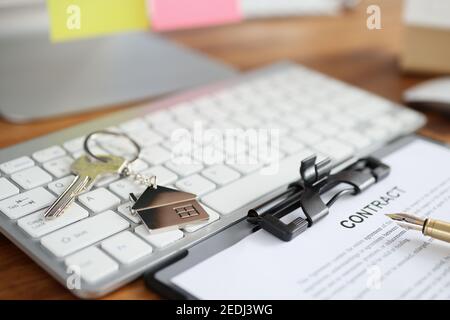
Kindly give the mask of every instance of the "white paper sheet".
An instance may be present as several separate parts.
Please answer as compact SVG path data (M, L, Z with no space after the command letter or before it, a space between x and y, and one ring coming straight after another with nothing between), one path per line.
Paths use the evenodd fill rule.
M297 16L320 15L329 15L338 13L344 4L339 0L242 0L241 4L243 15L247 18L272 17L275 16Z
M236 244L172 279L175 284L201 299L435 299L450 299L450 244L425 237L420 232L403 230L383 214L395 212L407 212L439 219L450 220L450 151L443 147L423 141L416 141L383 159L392 169L390 176L356 197L350 197L337 202L329 215L314 226L290 242L283 242L264 231L259 231Z

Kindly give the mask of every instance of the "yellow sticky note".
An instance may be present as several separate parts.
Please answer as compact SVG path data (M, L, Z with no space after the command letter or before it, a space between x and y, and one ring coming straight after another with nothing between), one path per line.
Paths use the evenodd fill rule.
M137 30L143 30L149 28L150 23L147 13L146 0L47 0L51 26L51 37L52 41L61 41L79 38L95 36L119 32Z

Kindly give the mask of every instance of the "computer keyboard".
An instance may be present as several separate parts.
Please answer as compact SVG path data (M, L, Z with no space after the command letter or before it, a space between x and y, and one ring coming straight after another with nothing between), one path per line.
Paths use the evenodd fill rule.
M248 209L260 203L299 177L298 169L301 160L314 153L321 157L331 157L337 169L400 136L413 132L424 124L424 116L357 88L295 64L281 63L225 82L194 90L154 103L122 112L0 151L0 229L4 234L61 283L78 296L88 298L101 296L125 284L196 243L203 240L245 216ZM156 175L160 184L196 194L211 218L206 222L163 233L150 233L130 211L129 193L141 193L145 188L129 179L116 176L101 179L92 190L80 196L65 214L55 220L47 221L43 219L43 209L49 206L73 179L69 168L73 160L83 154L83 142L85 134L103 128L124 132L134 138L142 148L141 156L133 165L134 170L147 175ZM199 123L205 128L224 130L237 128L275 130L279 137L279 151L276 157L259 159L251 163L212 163L198 156L188 164L181 164L173 159L174 143L171 134L180 128L192 133ZM214 150L226 155L249 152L250 144L238 149L206 142L194 146ZM98 146L96 152L121 154L125 156L131 151L126 148L105 142ZM271 175L262 171L276 163L277 170ZM79 282L73 280L80 274Z

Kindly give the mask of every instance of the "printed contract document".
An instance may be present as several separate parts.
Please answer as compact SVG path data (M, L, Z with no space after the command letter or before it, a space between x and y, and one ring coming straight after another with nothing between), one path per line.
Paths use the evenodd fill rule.
M402 229L387 217L385 213L404 212L450 221L450 151L444 147L425 141L417 140L387 156L382 160L391 167L391 174L384 180L357 196L350 196L336 203L325 218L290 242L284 242L262 230L258 231L232 246L173 278L173 283L200 299L450 299L450 244L424 236L419 232Z

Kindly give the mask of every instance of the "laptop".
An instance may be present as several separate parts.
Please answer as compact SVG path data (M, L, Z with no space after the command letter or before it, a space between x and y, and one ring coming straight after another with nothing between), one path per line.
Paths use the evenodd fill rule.
M49 26L45 0L24 0L0 2L0 116L12 122L26 122L40 119L92 110L96 108L116 106L121 104L135 102L223 79L235 74L235 70L223 63L214 60L202 54L173 43L155 34L148 32L133 32L60 43L52 43L48 34Z

